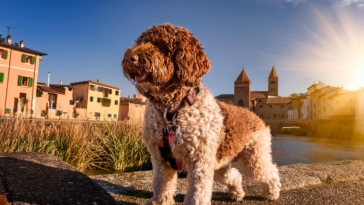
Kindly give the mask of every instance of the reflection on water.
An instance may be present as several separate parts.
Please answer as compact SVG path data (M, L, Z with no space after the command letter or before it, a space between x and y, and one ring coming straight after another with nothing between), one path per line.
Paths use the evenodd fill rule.
M312 163L333 161L340 160L352 160L359 159L364 160L364 141L357 141L338 139L329 139L309 137L295 136L290 136L274 135L272 140L273 156L274 161L279 165L284 165L302 163Z

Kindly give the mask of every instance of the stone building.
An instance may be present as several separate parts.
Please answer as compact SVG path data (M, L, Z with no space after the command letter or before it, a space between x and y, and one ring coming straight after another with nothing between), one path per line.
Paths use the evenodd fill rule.
M249 78L244 68L243 69L240 74L237 78L234 83L234 94L221 94L215 98L219 100L227 103L232 104L250 109L254 112L268 124L275 125L279 126L280 120L288 118L288 105L291 101L291 97L279 97L279 84L278 75L276 70L274 66L273 66L267 80L268 80L268 86L267 91L252 91L252 83Z

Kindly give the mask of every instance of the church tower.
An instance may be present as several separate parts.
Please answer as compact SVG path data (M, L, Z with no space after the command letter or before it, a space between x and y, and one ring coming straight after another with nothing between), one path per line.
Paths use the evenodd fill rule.
M250 94L252 83L249 79L244 69L244 67L242 71L234 83L234 101L235 105L241 106L244 107L249 107L250 103Z
M269 76L268 79L268 96L278 96L278 77L275 67L273 66Z

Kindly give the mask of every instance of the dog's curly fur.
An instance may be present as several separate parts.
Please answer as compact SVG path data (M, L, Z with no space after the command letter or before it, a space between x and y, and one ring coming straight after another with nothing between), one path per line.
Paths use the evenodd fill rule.
M230 195L233 200L243 200L244 192L242 188L242 174L265 183L263 194L266 198L273 200L278 198L281 186L277 166L272 162L271 149L271 137L270 130L261 119L249 110L220 102L215 99L210 91L202 86L201 82L202 76L210 70L210 62L198 40L185 28L168 24L150 27L136 40L136 44L125 52L122 64L124 75L133 83L141 94L147 97L149 101L147 105L143 127L143 134L144 140L151 155L153 167L153 197L148 204L173 204L177 181L177 172L166 163L161 156L159 147L163 146L163 128L167 127L163 115L163 111L176 108L191 89L198 86L200 90L193 105L187 105L178 111L177 124L181 126L183 143L172 150L173 154L176 158L182 159L187 173L188 191L184 200L185 204L210 204L211 200L213 180L226 184Z

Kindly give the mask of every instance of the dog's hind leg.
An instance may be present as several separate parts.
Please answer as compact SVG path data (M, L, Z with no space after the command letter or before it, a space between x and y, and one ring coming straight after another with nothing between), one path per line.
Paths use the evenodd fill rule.
M231 199L237 201L241 201L243 198L245 194L242 187L242 177L239 171L235 168L231 167L230 163L229 165L226 166L219 169L215 171L214 180L227 185L228 191Z
M166 205L174 204L174 197L177 184L177 172L163 161L155 159L156 158L152 157L153 169L153 195L152 199L147 202L147 204L151 204Z
M263 196L270 200L274 200L279 198L280 191L281 185L277 166L272 162L271 147L271 135L268 127L265 130L259 131L253 134L252 141L246 145L242 152L237 157L238 161L237 166L247 177L250 177L264 183Z

